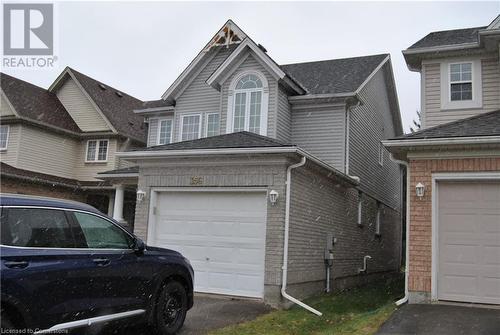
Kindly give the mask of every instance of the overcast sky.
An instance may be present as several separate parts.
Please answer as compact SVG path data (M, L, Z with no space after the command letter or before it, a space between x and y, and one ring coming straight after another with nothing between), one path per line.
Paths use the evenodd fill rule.
M405 132L420 107L419 74L407 70L401 51L432 31L488 25L500 12L500 0L488 2L382 2L272 2L204 2L200 3L176 2L64 2L58 4L59 46L59 68L55 70L4 70L10 74L46 88L67 65L143 100L159 99L161 95L224 23L230 17L252 38L266 47L270 56L280 64L313 61L385 53L391 54Z

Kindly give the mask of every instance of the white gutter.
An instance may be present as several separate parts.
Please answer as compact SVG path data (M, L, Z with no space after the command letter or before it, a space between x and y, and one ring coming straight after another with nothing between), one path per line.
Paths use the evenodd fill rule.
M383 141L383 145L387 147L397 147L420 146L452 145L479 144L500 144L500 136L477 136L473 137L462 137L440 138L430 138L420 139L410 140L412 139L404 140L389 140Z
M407 179L406 186L407 184L406 197L406 220L405 224L406 228L405 247L405 296L401 299L395 302L397 306L399 306L407 302L409 297L409 291L408 287L409 281L409 233L410 211L410 172L409 165L407 162L394 158L392 152L390 155L390 159L396 163L398 163L406 167L406 173Z
M141 109L137 109L133 110L133 113L138 114L146 114L150 113L161 112L165 111L165 112L174 110L174 106L165 106L161 107L158 107Z
M296 164L291 165L287 168L286 191L285 223L284 237L283 254L282 281L281 293L283 297L296 304L317 315L318 316L322 316L322 313L286 293L287 281L288 259L289 230L290 205L291 193L291 170L305 165L307 157L303 156L300 162Z
M404 55L410 55L424 53L432 52L449 51L460 50L465 49L476 48L480 46L481 45L477 42L472 42L470 43L466 43L449 45L430 47L426 47L410 49L403 50L402 53Z

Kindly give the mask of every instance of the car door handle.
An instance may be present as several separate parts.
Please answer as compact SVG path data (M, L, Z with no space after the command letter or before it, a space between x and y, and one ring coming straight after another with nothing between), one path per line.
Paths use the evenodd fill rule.
M105 258L95 258L97 259L93 259L93 262L97 264L97 266L104 267L104 266L108 266L110 264L110 260Z
M13 269L23 269L25 268L30 264L26 261L7 261L3 264L7 267Z

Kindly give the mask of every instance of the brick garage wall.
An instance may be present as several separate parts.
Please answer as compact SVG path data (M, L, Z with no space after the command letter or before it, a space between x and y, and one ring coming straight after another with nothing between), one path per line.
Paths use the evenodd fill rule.
M413 299L415 302L420 299L429 300L431 289L432 243L432 174L440 172L477 172L500 171L500 158L465 158L463 159L440 159L418 160L410 160L410 201L409 262L409 291L414 292ZM419 199L415 193L415 185L420 182L425 185L425 193L423 198Z
M40 184L31 183L14 179L2 177L0 183L0 191L4 193L23 194L28 195L43 196L77 201L84 202L86 201L86 195L83 191L63 187Z
M288 273L290 292L299 297L322 292L326 283L326 270L324 262L324 255L327 234L331 233L338 239L333 249L334 259L332 270L333 287L342 287L354 285L373 279L369 274L378 274L398 271L401 263L401 221L400 212L381 204L381 214L380 237L376 236L377 201L364 194L362 198L362 226L358 225L358 190L348 186L341 186L331 175L308 163L305 167L292 170L292 193L290 223L289 268ZM358 269L363 267L363 259L366 254L372 257L368 262L368 274L359 274ZM301 283L311 283L308 285L295 285Z
M151 188L157 187L192 187L191 177L201 177L202 184L195 187L262 187L279 192L281 200L274 206L267 205L266 245L265 260L265 300L272 304L279 302L280 297L278 288L281 283L281 271L283 252L283 228L285 209L284 195L285 191L285 178L286 166L290 163L286 157L260 157L247 156L236 158L237 157L201 158L167 159L146 165L141 165L140 170L138 187L146 192L146 197L141 203L137 203L134 232L146 241L147 236Z

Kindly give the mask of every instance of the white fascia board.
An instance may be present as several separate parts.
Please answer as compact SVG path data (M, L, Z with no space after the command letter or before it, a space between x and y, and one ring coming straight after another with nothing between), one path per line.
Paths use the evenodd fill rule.
M390 60L390 55L388 55L372 72L358 88L355 92L357 95L366 85L375 75L385 64L387 62Z
M488 30L493 29L500 28L500 15L498 15L488 26L486 29Z
M384 146L390 148L395 147L393 148L401 147L399 148L410 147L439 146L440 145L457 145L492 144L500 144L500 136L478 136L476 137L465 137L443 138L428 138L424 139L404 140L390 140L382 141Z
M59 75L55 80L50 86L48 89L49 92L54 92L55 88L60 84L65 74L68 72L69 68L67 65L65 68Z
M244 154L268 154L295 153L304 156L316 164L330 171L352 184L357 186L359 183L359 179L351 176L346 175L328 164L301 149L297 147L261 147L257 148L233 148L211 149L168 150L146 151L120 152L116 152L114 156L133 161L171 157L189 157L198 156L221 155Z
M402 51L403 55L409 55L427 53L433 52L450 51L466 49L476 48L480 46L478 42L474 42L470 43L466 43L450 45L439 46L431 47L426 47L411 49L407 49Z
M174 106L166 106L164 107L160 107L141 109L134 110L132 111L136 114L146 114L150 113L163 112L163 111L168 112L174 111Z
M232 53L216 70L206 81L207 84L212 86L221 76L224 72L238 57L245 49L247 47L253 51L264 63L279 79L283 79L286 75L270 58L267 54L262 51L251 39L247 37L244 41L239 44L238 46Z

